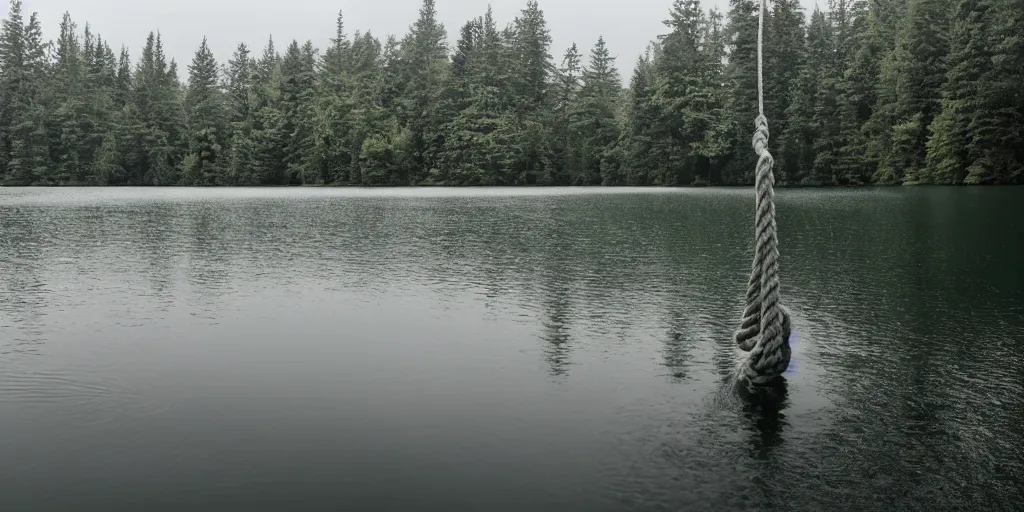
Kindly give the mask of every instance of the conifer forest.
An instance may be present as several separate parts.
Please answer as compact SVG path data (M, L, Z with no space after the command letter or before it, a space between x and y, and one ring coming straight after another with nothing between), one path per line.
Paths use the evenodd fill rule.
M204 39L185 69L164 54L162 39L174 34L151 33L145 42L111 42L66 13L55 41L45 38L37 15L24 12L20 0L12 0L0 37L0 173L3 185L121 185L254 186L258 185L473 186L500 185L743 185L752 183L756 157L750 145L757 111L757 1L731 0L728 13L704 9L698 0L666 0L665 28L636 60L632 76L620 76L614 51L601 39L553 49L541 4L529 0L513 20L496 20L489 9L457 28L457 37L438 21L434 0L424 0L418 18L405 35L379 38L368 31L349 31L339 13L336 35L325 49L308 42L267 40L261 49L239 44L228 63L217 62ZM765 21L765 104L780 185L946 184L1007 184L1024 182L1024 0L828 0L828 10L805 13L797 0L772 0Z

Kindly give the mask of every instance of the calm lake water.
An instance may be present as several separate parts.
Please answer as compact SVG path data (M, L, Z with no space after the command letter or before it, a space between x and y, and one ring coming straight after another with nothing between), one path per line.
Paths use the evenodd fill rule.
M943 189L783 190L778 193L783 295L795 321L794 358L781 411L756 410L720 391L740 356L730 337L740 317L752 249L753 195L749 189L659 190L0 189L0 510L423 510L438 511L923 510L1020 510L1024 490L1024 188Z

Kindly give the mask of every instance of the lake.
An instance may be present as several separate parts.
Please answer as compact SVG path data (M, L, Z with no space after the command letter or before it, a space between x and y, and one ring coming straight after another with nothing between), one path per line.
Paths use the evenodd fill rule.
M0 510L421 510L466 511L1019 510L1024 492L1024 188L885 188L778 191L782 296L794 319L793 358L780 407L760 410L722 390L741 355L730 338L739 321L752 252L754 196L751 189L66 189L0 189Z

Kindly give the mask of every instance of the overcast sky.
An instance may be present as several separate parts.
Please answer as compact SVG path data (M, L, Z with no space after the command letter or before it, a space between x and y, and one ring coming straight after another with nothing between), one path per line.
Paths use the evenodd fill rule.
M239 42L245 42L259 51L272 33L280 52L292 39L311 40L323 52L334 32L334 21L339 10L344 10L348 33L370 30L382 41L388 34L403 35L416 19L421 0L23 0L24 12L39 12L46 39L56 40L63 12L69 11L80 29L87 22L108 41L116 53L122 44L129 46L133 60L137 58L148 32L155 29L161 31L166 53L177 60L184 80L192 56L205 34L219 62L225 62ZM655 36L666 31L661 21L665 19L673 0L539 0L554 41L551 54L559 61L564 49L575 41L585 53L602 34L627 82L635 60ZM465 21L486 12L487 0L436 0L437 9L453 43L461 26ZM525 5L527 0L490 0L499 26L504 27ZM728 0L704 0L704 6L727 10ZM824 0L801 0L807 9ZM4 18L8 11L7 1L1 0Z

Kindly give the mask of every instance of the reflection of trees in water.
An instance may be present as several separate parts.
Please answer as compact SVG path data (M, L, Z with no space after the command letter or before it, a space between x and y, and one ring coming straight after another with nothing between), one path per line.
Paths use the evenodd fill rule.
M972 233L949 231L983 225L986 209L952 209L941 199L909 196L864 201L838 194L832 204L792 203L780 215L783 250L783 300L798 290L802 333L818 341L807 354L821 370L820 377L794 377L777 396L738 397L728 410L736 416L711 422L728 455L741 446L745 475L764 507L815 509L826 503L843 502L856 509L917 499L922 504L973 496L974 504L1005 504L1022 493L1016 486L1023 469L1008 463L1022 438L1017 380L1024 366L1014 334L1021 324L1004 306L1020 306L1021 270L993 268L1020 253L1021 229L982 239L1001 239L1006 247L965 247ZM384 199L358 198L332 202L291 204L256 199L242 205L149 203L119 212L105 206L102 236L130 242L95 250L87 270L107 279L144 274L161 300L170 301L184 247L190 260L189 279L210 305L242 276L280 284L294 274L370 294L397 281L444 292L472 290L497 315L527 311L539 317L541 357L553 377L568 377L575 357L612 330L627 338L649 336L662 346L660 361L677 384L699 373L693 362L709 344L714 370L723 375L736 367L731 334L739 317L749 260L749 202L736 210L694 200L683 209L664 197L612 208L602 199L543 198L490 209L479 204L487 199L430 202L407 211ZM56 296L48 290L49 216L0 208L0 270L5 328L41 344L46 319L41 316ZM820 417L788 417L808 405L800 401L819 390L829 403ZM76 232L75 244L93 227L71 218L61 230ZM0 350L9 350L12 336L4 334Z
M572 344L569 332L574 319L573 296L574 287L578 295L580 283L576 276L579 264L578 258L584 252L577 239L570 233L563 231L559 225L554 223L545 223L537 226L539 237L532 243L515 239L510 247L521 246L529 253L527 259L537 265L540 271L536 276L538 281L536 289L537 296L528 300L537 302L541 308L544 342L543 353L551 375L559 377L568 375L571 364L571 356Z
M789 405L788 384L786 378L780 378L773 384L755 389L749 389L743 385L737 386L737 391L740 397L742 415L749 422L748 429L750 433L751 453L754 458L760 460L771 460L772 450L783 442L782 434L788 425L784 412Z
M750 476L749 480L757 494L748 497L758 509L769 510L778 508L791 509L796 502L786 497L792 487L791 480L798 478L808 478L812 476L791 471L784 455L785 434L790 426L785 413L789 406L788 383L784 377L770 385L751 390L740 384L735 390L739 399L742 425L747 434L749 446L748 453L756 474Z
M479 292L495 315L514 310L499 307L503 298L513 298L524 308L541 310L546 356L555 373L566 373L571 365L571 331L573 327L596 343L617 339L620 344L639 342L650 335L659 336L663 342L662 363L676 380L686 378L686 368L693 365L694 349L712 344L711 353L717 370L724 375L734 367L732 325L720 325L712 320L735 310L738 317L745 277L719 268L736 264L728 258L743 259L744 255L734 255L734 247L748 245L747 237L728 235L723 243L723 233L713 226L722 220L720 198L698 198L688 206L690 213L678 218L680 208L673 197L626 196L615 198L597 196L580 198L540 198L498 210L483 199L433 205L424 215L434 220L425 230L437 243L425 246L417 261L432 273L452 274L483 289ZM724 296L720 291L734 288L736 293ZM658 323L666 327L657 335ZM729 221L739 223L741 215ZM744 214L743 225L750 223Z
M668 307L671 308L668 313L670 315L668 331L665 335L662 352L662 364L668 368L670 377L677 384L683 382L689 377L688 371L693 365L693 352L698 342L696 332L693 328L693 312L684 310L686 304L672 301ZM680 294L671 294L676 298Z
M0 329L9 326L14 328L18 334L4 335L0 342L0 352L36 353L45 342L45 307L51 292L45 279L48 261L45 252L49 243L46 231L37 225L39 212L25 208L19 209L3 208L0 212L0 227L4 234L0 257L0 279L5 287L4 296L0 301L0 310L5 318L0 318Z
M765 492L778 503L788 497L805 500L803 507L812 510L841 500L853 507L870 508L912 503L924 509L970 497L976 509L997 509L1022 491L1005 486L1001 493L990 490L999 479L995 462L1006 457L998 439L1021 439L1020 427L983 415L997 409L984 404L980 388L996 378L995 368L1015 367L1018 376L1022 363L1009 352L1002 354L993 339L1003 337L985 326L993 317L973 316L970 309L984 310L990 298L978 292L978 283L985 280L980 270L965 265L963 234L950 234L964 218L948 218L942 196L927 192L883 192L882 198L837 197L830 208L790 209L789 222L804 235L788 243L787 281L801 292L804 323L799 329L817 342L812 353L821 369L821 380L800 388L821 388L832 403L822 412L820 423L800 445L780 443L791 426L762 415L752 417L753 447L773 447L775 469L763 473ZM994 428L1003 432L999 437L984 434ZM814 485L806 479L813 465ZM998 367L978 363L999 360Z
M151 289L159 309L165 312L173 306L174 286L173 274L177 264L176 260L179 256L175 242L174 223L178 216L178 210L172 202L168 204L150 205L130 212L137 220L125 223L135 227L134 232L129 235L140 245L142 258L146 267L145 273L149 279Z
M541 275L540 291L541 297L537 298L542 310L543 339L546 343L543 350L544 356L552 376L567 376L571 362L571 342L569 331L573 313L571 292L572 278L564 261L565 253L548 254L549 258L545 258L548 267Z
M742 195L694 197L683 209L674 204L667 214L679 217L673 222L665 221L660 228L660 257L668 271L660 278L661 286L668 286L664 308L668 313L670 327L666 337L664 363L671 369L676 380L686 377L686 366L692 367L698 350L707 348L715 372L724 380L731 376L736 365L736 351L732 336L741 312L749 265L748 248L750 244L749 214L751 207Z
M233 283L241 266L238 256L240 252L240 216L256 216L259 209L266 206L257 201L240 203L236 201L204 201L175 206L181 221L179 236L186 237L183 246L187 248L187 269L188 281L198 300L191 305L199 309L193 313L208 320L215 320L223 314L224 296L235 288Z
M555 297L545 305L546 317L543 321L544 331L544 338L547 343L544 349L544 356L549 368L550 374L557 377L566 376L571 364L571 349L567 311L570 305L562 299L567 300L567 297Z

